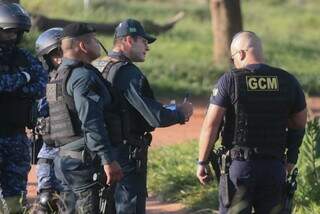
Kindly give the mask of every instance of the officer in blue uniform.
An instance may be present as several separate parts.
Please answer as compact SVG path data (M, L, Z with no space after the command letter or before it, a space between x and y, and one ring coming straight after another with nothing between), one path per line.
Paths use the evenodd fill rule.
M44 211L50 212L50 209L57 208L56 204L57 200L53 195L55 193L66 194L70 196L67 201L65 201L69 208L73 206L74 196L71 191L56 178L54 171L54 166L53 162L58 153L59 149L55 147L55 143L49 140L42 140L46 139L47 131L49 128L48 120L49 114L49 106L45 97L38 102L38 121L36 129L35 129L39 139L44 141L38 154L37 171L38 197L37 201L40 209ZM51 28L40 34L36 41L35 47L37 56L42 63L44 68L48 69L50 81L56 80L57 75L57 71L62 59L62 52L59 46L63 30L62 28ZM63 209L63 207L60 203L60 208Z
M192 114L192 104L187 101L173 109L167 109L159 102L155 98L147 79L141 71L133 62L143 62L149 48L149 44L157 40L145 32L142 26L137 20L127 19L119 24L115 31L114 47L107 60L96 63L98 66L103 67L102 74L112 86L118 98L119 107L114 111L111 110L109 115L111 119L107 120L107 125L110 135L111 140L117 151L115 158L120 163L125 175L123 179L117 183L115 190L115 201L117 214L144 214L146 205L147 189L146 185L147 179L147 158L148 148L151 142L151 132L157 127L167 127L176 124L182 124L186 122Z
M304 94L297 80L289 73L279 68L272 67L264 63L261 41L254 32L243 31L235 35L231 44L231 57L235 65L235 69L224 74L219 80L217 86L213 89L209 108L202 127L199 143L199 156L197 176L202 184L206 184L210 179L211 173L207 165L210 152L219 133L220 124L223 120L222 137L222 145L227 148L227 152L221 158L221 173L219 189L219 213L251 213L253 207L258 214L280 213L281 207L281 199L284 188L286 173L290 172L296 163L306 124L306 104Z
M106 184L110 185L120 180L123 176L119 164L115 161L113 152L105 125L105 119L104 114L106 109L111 102L111 97L104 80L99 71L90 64L93 60L100 56L100 47L94 33L94 29L90 26L84 23L68 25L64 28L61 43L61 49L63 52L63 58L58 70L58 77L47 85L47 100L49 104L50 126L50 139L55 141L55 143L59 148L59 154L54 163L56 176L73 191L76 197L76 208L78 213L98 213L99 204L98 195L98 186L97 182L93 180L93 176L102 169L107 178ZM67 213L73 213L68 210Z
M35 124L36 100L44 96L47 79L47 75L39 61L32 56L28 51L17 47L22 37L24 32L29 30L31 25L30 19L28 15L20 5L10 3L0 2L0 119L0 186L5 202L0 204L0 211L14 213L22 212L22 207L25 202L27 180L27 176L30 169L30 143L25 133L25 127L32 128Z

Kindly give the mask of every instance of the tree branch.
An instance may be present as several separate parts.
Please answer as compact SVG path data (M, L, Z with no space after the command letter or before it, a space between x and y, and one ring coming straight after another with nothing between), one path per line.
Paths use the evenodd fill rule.
M143 20L142 23L144 25L145 29L147 32L155 35L160 35L158 34L164 33L172 29L178 21L179 22L184 16L184 12L179 12L179 13L169 19L166 23L162 24L159 24L154 22L150 20ZM77 23L77 21L74 21L62 19L52 19L42 15L36 14L32 14L32 24L33 28L37 28L39 31L43 31L54 27L63 27L71 23ZM90 24L94 27L95 27L97 33L99 33L107 35L113 35L114 33L115 27L121 22L119 21L120 22L106 23L94 23L92 22L88 24Z

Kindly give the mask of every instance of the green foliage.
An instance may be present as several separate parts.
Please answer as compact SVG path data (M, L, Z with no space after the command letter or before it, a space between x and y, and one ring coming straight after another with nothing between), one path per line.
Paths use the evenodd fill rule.
M301 210L305 209L302 207L307 207L307 209L314 207L315 205L320 206L319 200L320 190L320 128L319 119L315 119L307 123L306 134L302 145L300 151L298 166L299 170L298 185L298 190L295 197L297 205Z
M40 13L53 18L61 18L91 22L115 22L130 17L142 20L149 19L161 24L181 10L185 12L185 17L170 31L158 36L158 41L152 45L146 62L140 65L145 71L152 85L156 87L156 93L161 95L170 94L180 94L187 90L196 95L203 95L207 96L218 77L224 72L219 65L212 65L212 48L211 17L207 0L133 0L129 1L123 0L92 0L92 7L88 10L84 10L82 1L76 0L56 0L53 5L52 0L21 0L22 5L33 13ZM320 8L315 0L266 0L262 1L244 0L242 4L242 12L244 21L244 29L255 31L263 40L267 62L272 65L281 67L293 73L297 76L306 92L316 94L320 92L320 81L318 73L320 65L320 52L316 45L320 36L320 31L316 30L320 24ZM109 50L112 45L112 36L98 36ZM38 32L28 35L27 44L28 49L33 49L33 43Z
M208 186L201 186L196 177L197 143L194 141L183 144L159 148L150 151L149 165L148 184L149 190L157 195L160 199L170 201L179 201L185 203L194 210L210 208L211 209L218 209L217 188L216 182L215 182Z

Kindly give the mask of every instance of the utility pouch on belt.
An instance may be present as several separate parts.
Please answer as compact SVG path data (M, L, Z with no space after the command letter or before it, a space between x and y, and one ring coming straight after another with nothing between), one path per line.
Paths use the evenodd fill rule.
M220 172L221 170L220 185L220 191L223 191L220 193L222 197L222 202L225 207L229 207L231 204L231 194L232 196L231 187L232 183L229 177L229 169L231 162L230 156L228 151L226 154L222 154L221 159Z

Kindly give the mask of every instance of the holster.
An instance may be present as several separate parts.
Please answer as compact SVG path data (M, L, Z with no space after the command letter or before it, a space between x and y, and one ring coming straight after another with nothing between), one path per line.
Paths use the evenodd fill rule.
M93 180L97 182L99 190L99 214L116 214L115 203L114 198L114 194L115 186L110 186L106 185L106 177L104 171L101 169L99 172L94 174Z
M282 201L283 206L282 209L281 214L291 214L293 210L293 200L294 194L297 188L297 183L296 178L298 174L298 170L296 167L292 172L292 173L288 175L286 181L285 186L284 190L285 189L283 196L283 203Z
M226 153L227 151L225 147L221 147L217 149L211 151L209 159L213 169L215 173L216 179L219 185L221 175L220 168L221 163L221 159L222 155Z
M139 172L143 169L146 168L148 156L148 149L150 145L152 140L152 136L150 133L146 133L145 135L139 137L134 140L130 140L128 144L129 144L129 160L133 160L136 161L136 168L137 172Z
M220 179L220 183L221 195L223 206L228 207L230 207L233 193L231 187L232 183L229 176L229 168L231 164L231 159L229 153L229 152L226 153L221 155L220 170L221 175Z

